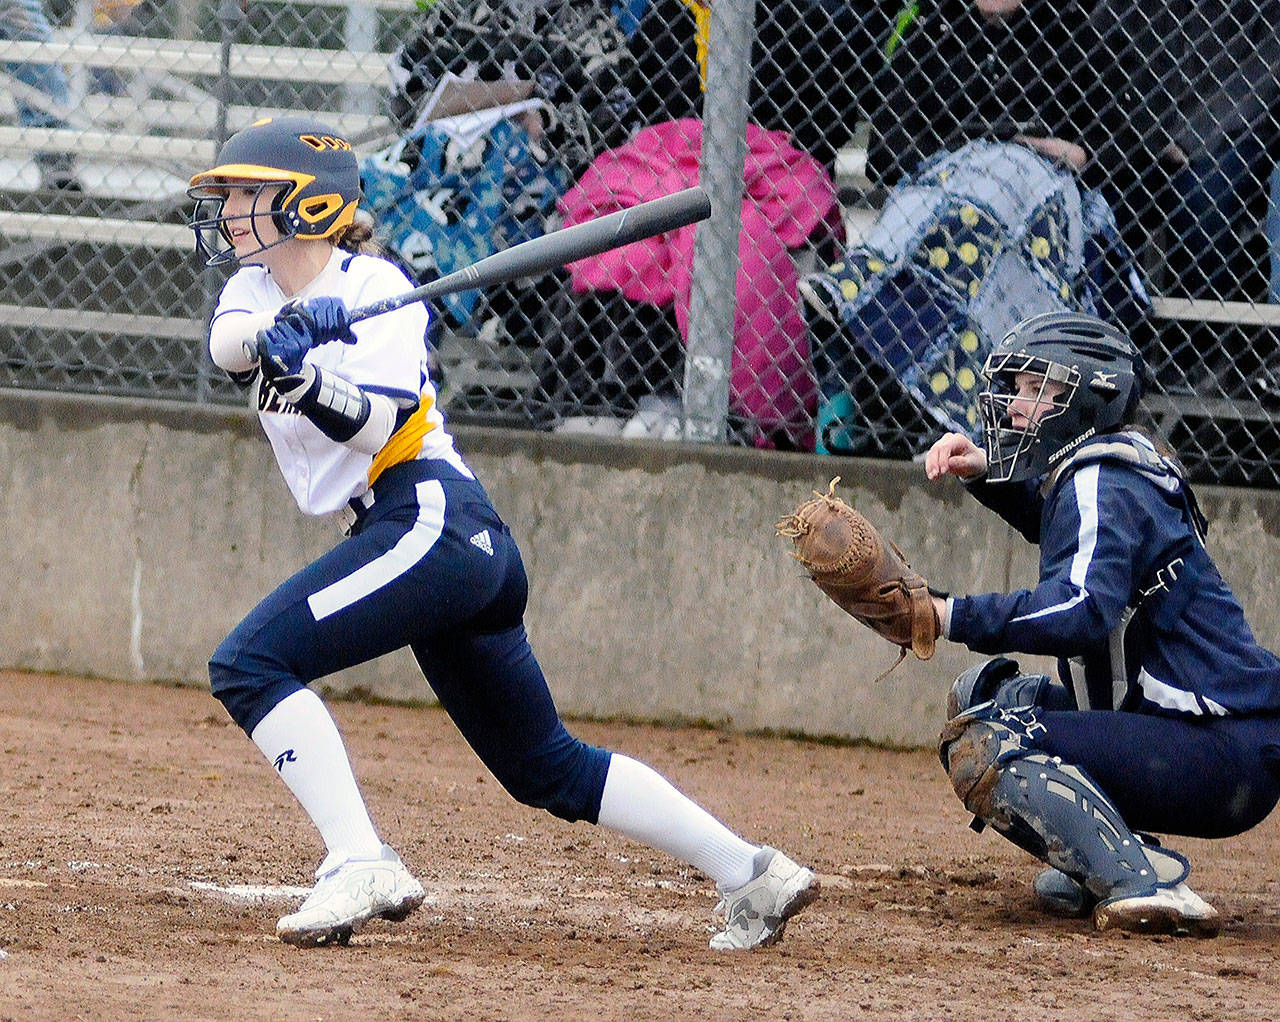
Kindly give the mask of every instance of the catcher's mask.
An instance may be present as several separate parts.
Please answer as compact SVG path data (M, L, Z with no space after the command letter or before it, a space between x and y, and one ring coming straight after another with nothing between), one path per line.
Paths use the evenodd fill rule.
M1113 430L1130 420L1143 388L1145 367L1139 350L1124 333L1097 317L1070 311L1036 315L1017 324L988 356L984 369L989 388L978 396L982 416L989 482L1021 481L1041 476L1091 436ZM1021 408L1038 406L1039 413L1014 422L1014 402ZM1032 374L1038 381L1022 377L1023 390L1019 393L1019 374Z
M294 237L310 240L329 238L352 223L361 194L357 159L350 144L323 123L303 117L266 118L231 136L221 148L213 168L193 175L187 194L197 202L190 225L195 233L197 248L210 266L246 259ZM255 192L250 212L233 218L223 214L229 185L252 188ZM246 221L260 247L237 256L227 227L231 220ZM270 217L279 237L267 243L259 232L259 219Z

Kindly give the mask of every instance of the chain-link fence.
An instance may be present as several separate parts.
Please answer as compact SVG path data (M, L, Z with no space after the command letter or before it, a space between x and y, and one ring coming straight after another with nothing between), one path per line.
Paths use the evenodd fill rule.
M1204 480L1274 486L1280 409L1280 36L1280 0L1145 3L993 0L787 0L707 4L693 0L247 0L0 0L0 385L222 402L242 400L203 355L204 316L226 275L197 261L186 224L188 176L211 165L219 139L269 112L312 111L356 142L367 200L390 256L421 282L538 234L700 182L714 200L712 220L532 279L438 301L432 336L444 405L455 420L647 438L692 439L898 458L912 457L944 428L973 432L980 365L989 347L1016 318L1044 309L1087 309L1123 325L1141 344L1155 380L1144 411Z

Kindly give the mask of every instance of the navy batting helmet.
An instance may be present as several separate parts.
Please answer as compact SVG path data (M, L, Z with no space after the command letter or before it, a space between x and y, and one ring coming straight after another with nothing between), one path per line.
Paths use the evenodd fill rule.
M988 356L984 370L989 389L979 395L990 482L1024 481L1044 474L1091 436L1110 431L1131 420L1145 383L1145 364L1134 342L1122 331L1095 316L1072 312L1053 312L1033 316L1017 324ZM1018 375L1024 373L1038 379L1038 403L1046 407L1038 417L1015 426L1010 406L1018 399Z
M330 237L352 223L361 193L358 165L352 146L329 126L307 117L265 118L230 137L219 151L215 167L192 176L187 194L198 202L190 225L196 234L197 245L211 267L236 258L223 210L228 184L245 185L257 188L251 212L240 219L247 219L260 247L240 257L254 255L289 238L322 239ZM271 217L280 238L265 243L258 230L258 217Z

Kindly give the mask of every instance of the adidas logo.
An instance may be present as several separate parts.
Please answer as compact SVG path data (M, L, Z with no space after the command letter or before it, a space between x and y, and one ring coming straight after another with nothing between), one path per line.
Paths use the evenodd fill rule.
M471 536L469 542L489 556L493 556L494 551L491 539L488 530L486 529L478 533Z

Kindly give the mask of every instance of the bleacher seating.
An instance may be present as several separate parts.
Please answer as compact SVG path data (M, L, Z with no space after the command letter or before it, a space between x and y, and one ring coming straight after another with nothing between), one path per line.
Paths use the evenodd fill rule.
M120 259L182 261L190 280L199 282L180 316L165 315L127 287L110 296L94 292L90 283L78 282L63 293L54 282L0 298L0 329L100 335L105 349L117 338L148 337L189 347L203 335L205 306L218 289L195 258L190 230L185 226L185 186L192 172L210 165L218 145L212 136L219 123L232 130L260 116L300 112L316 113L369 152L392 140L397 129L372 98L391 91L390 53L307 48L78 33L60 28L49 43L0 41L0 64L61 63L81 85L74 110L53 110L50 99L0 69L0 266L7 272L51 251L77 250L77 262L90 266L105 247L130 253ZM487 391L531 388L537 379L526 352L480 337L441 351L442 364L456 385ZM1280 416L1258 401L1163 388L1148 401L1148 409L1165 431L1198 428L1201 422L1258 424L1273 430ZM1203 325L1270 331L1280 328L1280 307L1240 302L1202 301L1156 296L1153 310L1156 323L1182 329ZM866 124L836 159L836 176L850 236L860 233L876 215L865 174ZM74 153L83 193L38 193L37 153ZM37 128L17 124L17 100L59 114L67 128ZM306 95L306 106L257 106L243 101L246 94L275 95L261 83L290 84L284 95ZM122 95L83 89L94 69L110 69L128 85ZM412 10L415 0L375 0L378 7Z

